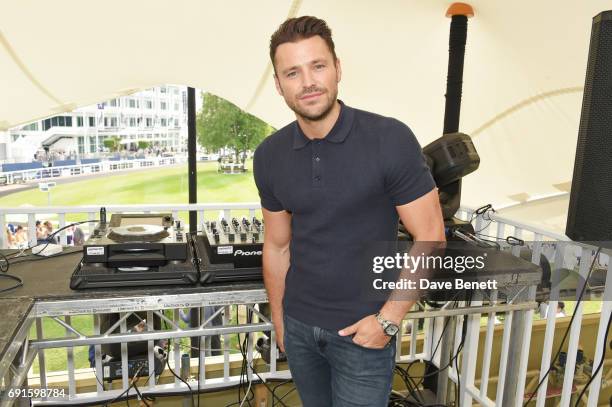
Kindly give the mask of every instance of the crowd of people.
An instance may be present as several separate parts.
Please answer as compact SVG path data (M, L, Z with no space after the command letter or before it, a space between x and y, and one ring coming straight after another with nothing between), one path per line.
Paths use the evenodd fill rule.
M60 149L52 150L48 151L48 152L42 149L36 152L35 152L33 157L33 161L46 162L53 161L74 160L77 158L77 154L75 150L67 151Z
M11 249L24 249L28 247L28 237L27 228L21 225L8 224L6 231L7 246ZM50 220L41 221L37 220L35 224L35 235L37 244L50 243L60 243L60 235L53 235L57 231ZM66 229L67 245L74 246L82 246L85 240L85 235L82 229L76 225L72 225Z

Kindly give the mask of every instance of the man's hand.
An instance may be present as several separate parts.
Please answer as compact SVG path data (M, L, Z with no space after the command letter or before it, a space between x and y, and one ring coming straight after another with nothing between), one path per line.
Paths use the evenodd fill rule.
M340 336L346 336L354 334L353 342L365 348L380 349L384 348L390 340L392 338L385 334L381 325L376 319L376 315L368 315L354 324L343 329L338 332Z
M277 345L281 352L285 353L284 340L284 325L282 317L278 320L274 320L273 323L276 336L276 341Z

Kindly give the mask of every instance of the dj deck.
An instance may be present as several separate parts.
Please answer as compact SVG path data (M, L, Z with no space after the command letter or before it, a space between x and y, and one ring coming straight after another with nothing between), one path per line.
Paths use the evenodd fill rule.
M206 284L218 282L251 281L262 280L261 260L263 241L263 223L255 218L250 221L245 218L239 221L234 217L229 224L224 218L219 222L206 222L204 234L192 235L184 231L180 221L174 221L171 214L113 214L110 222L106 222L105 211L101 211L100 221L83 247L82 261L78 263L71 278L70 287L74 289L86 289L110 287L168 285L193 285L200 281Z

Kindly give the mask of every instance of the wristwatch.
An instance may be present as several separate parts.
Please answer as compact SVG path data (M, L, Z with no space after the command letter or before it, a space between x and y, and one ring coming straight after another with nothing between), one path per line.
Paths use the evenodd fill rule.
M399 331L399 326L391 321L387 320L384 319L380 314L381 313L376 313L375 317L382 327L384 332L387 336L395 336Z

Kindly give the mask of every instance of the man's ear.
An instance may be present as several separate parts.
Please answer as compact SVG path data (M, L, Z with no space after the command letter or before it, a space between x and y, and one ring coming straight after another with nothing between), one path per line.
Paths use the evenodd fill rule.
M273 76L275 84L276 89L279 94L279 95L284 96L283 93L283 91L279 81L278 77L275 72L273 75Z
M337 57L335 62L337 74L337 83L339 83L341 79L342 73L341 64L339 59Z

